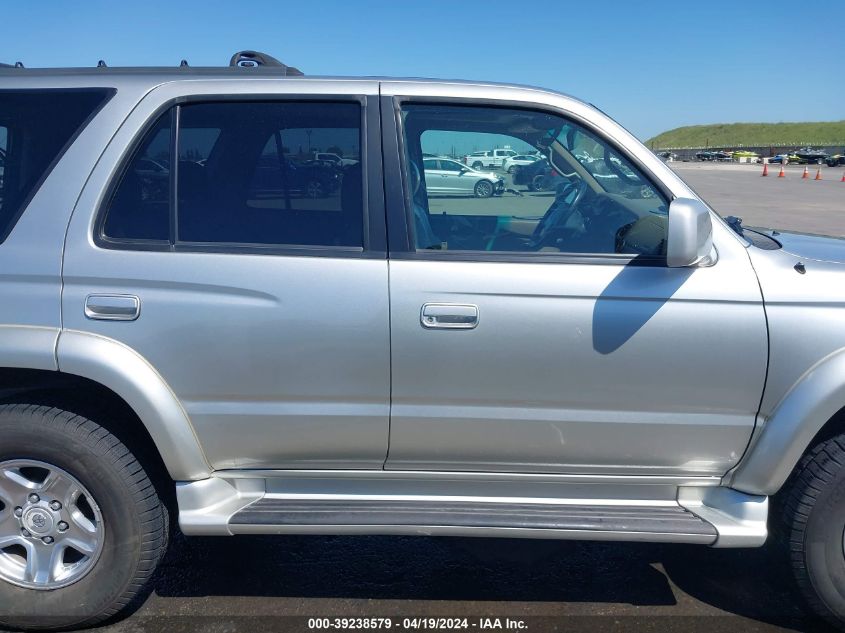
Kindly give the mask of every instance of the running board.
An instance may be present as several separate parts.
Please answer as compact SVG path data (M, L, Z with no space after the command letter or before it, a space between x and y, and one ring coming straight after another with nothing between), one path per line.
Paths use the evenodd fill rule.
M267 498L256 501L234 515L229 522L231 533L297 533L418 534L512 536L678 542L712 544L718 536L715 527L678 505L654 506L633 506L617 505L595 506L547 503L525 503L382 500L300 500Z
M461 475L451 474L442 482L434 481L423 487L410 475L352 475L336 480L292 473L278 477L216 477L194 482L177 482L180 527L186 535L279 534L352 534L445 535L693 543L722 547L756 547L766 542L768 499L716 485L672 485L662 480L652 484L611 482L588 485L567 480L548 482L548 476L520 483L518 489L493 479L479 488Z

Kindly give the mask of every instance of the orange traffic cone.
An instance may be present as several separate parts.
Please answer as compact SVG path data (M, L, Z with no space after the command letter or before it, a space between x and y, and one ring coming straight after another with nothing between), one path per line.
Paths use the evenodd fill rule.
M763 178L764 177L768 176L768 164L764 162L764 166L762 174ZM845 178L845 175L842 177Z
M785 172L783 163L781 163L780 172L779 170L778 178L784 178L785 176Z
M816 177L813 179L817 181L822 180L821 174L821 170L820 166L817 170Z
M809 178L809 173L808 166L805 165L805 168L802 177L802 179L806 179Z
M841 182L845 182L845 172L843 172L843 176L842 177Z

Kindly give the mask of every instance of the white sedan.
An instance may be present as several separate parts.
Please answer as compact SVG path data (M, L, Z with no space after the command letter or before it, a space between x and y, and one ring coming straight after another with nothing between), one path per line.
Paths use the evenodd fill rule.
M524 166L529 165L537 161L541 157L537 155L516 155L505 159L502 165L502 170L508 173L513 174L520 168Z
M426 189L429 194L462 195L472 195L483 198L491 197L495 194L501 194L504 190L504 180L495 173L477 170L452 159L439 158L426 158L423 162Z

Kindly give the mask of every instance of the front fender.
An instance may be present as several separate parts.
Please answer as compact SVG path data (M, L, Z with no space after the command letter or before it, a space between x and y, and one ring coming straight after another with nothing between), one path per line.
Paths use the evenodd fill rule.
M761 495L772 495L781 488L818 432L845 404L845 349L840 349L824 358L803 374L799 380L778 404L771 415L763 422L744 458L728 478L731 487L746 493Z
M178 481L205 479L211 475L211 470L187 415L176 396L155 369L139 354L129 347L115 340L91 333L64 329L59 336L57 347L58 367L60 371L90 379L110 389L123 398L139 417L155 443L171 477Z

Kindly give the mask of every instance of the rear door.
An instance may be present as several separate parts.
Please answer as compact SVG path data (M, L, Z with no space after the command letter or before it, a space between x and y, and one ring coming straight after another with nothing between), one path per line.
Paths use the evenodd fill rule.
M159 373L182 402L213 468L381 468L386 457L389 401L389 314L377 94L377 83L252 79L242 82L212 81L177 82L157 89L138 106L107 149L73 213L64 261L63 326L118 340L144 357ZM309 160L315 150L335 147L358 163L345 169ZM150 160L161 166L161 171L148 170Z
M486 199L433 200L411 186L402 197L389 197L391 256L392 417L388 469L536 472L613 475L719 476L736 464L750 438L764 381L767 353L766 327L759 287L743 247L719 222L714 230L718 259L712 266L684 269L666 267L665 246L670 192L601 132L560 111L515 102L508 108L500 93L480 93L478 102L451 93L448 103L425 97L400 97L382 106L382 113L398 111L399 116L384 118L387 176L404 180L398 163L411 165L432 148L425 139L437 139L461 152L494 136L523 153L554 150L561 177L556 190L533 192L520 185L518 193ZM415 228L428 224L435 237L418 249L413 236ZM383 86L383 95L409 88L404 84ZM398 124L401 143L388 144ZM412 207L415 223L405 220Z

